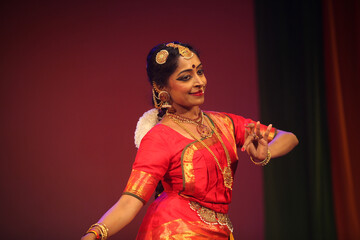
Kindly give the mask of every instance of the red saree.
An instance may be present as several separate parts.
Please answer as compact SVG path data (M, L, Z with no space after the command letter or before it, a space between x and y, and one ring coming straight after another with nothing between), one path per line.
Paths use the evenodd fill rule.
M161 196L154 201L149 208L138 233L137 239L228 239L232 231L232 226L227 214L232 194L232 190L224 186L223 176L213 156L200 142L189 139L167 126L159 124L150 130L142 140L133 166L133 170L123 194L132 195L145 203L149 200L159 180L161 180L165 189ZM231 168L234 176L237 164L237 147L243 146L245 131L244 124L252 121L236 115L213 112L205 112L211 123L216 129L229 153L231 160ZM202 140L212 151L217 157L222 168L226 167L227 162L223 147L214 133L211 137ZM276 130L273 128L268 140L274 139ZM266 125L260 128L265 131Z

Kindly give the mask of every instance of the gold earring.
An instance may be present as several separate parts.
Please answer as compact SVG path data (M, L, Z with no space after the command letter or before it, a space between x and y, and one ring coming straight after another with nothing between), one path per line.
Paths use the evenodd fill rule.
M158 97L162 103L161 106L161 108L168 108L172 107L169 102L170 100L170 96L168 92L166 91L161 91L158 93Z
M155 83L154 81L153 83L153 87L152 91L153 95L153 99L155 108L159 109L164 108L171 109L172 107L172 105L170 103L170 95L167 91L161 90L159 89Z

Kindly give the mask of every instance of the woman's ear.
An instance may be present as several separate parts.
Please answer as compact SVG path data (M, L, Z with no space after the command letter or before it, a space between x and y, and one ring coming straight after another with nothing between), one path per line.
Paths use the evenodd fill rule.
M168 87L164 87L160 90L168 92L169 94L170 88Z
M166 86L163 86L159 88L161 91L165 91L169 93L170 89L169 87L165 85Z

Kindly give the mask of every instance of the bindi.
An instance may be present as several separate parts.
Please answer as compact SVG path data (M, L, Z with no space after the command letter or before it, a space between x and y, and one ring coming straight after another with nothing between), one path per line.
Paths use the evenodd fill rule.
M192 68L195 68L195 65L193 63Z

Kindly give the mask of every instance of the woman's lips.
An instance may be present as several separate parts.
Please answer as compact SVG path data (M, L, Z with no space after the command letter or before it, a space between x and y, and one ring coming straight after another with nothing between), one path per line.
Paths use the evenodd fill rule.
M197 91L199 92L191 93L189 94L196 96L201 96L205 93L202 91Z

